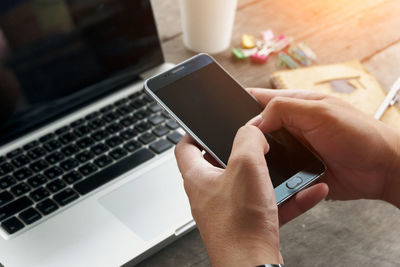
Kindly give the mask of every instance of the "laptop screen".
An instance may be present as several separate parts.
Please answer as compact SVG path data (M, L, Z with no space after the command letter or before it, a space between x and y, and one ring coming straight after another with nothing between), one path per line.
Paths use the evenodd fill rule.
M137 78L138 74L163 62L163 57L149 0L0 0L0 144L60 116L97 98L114 91Z

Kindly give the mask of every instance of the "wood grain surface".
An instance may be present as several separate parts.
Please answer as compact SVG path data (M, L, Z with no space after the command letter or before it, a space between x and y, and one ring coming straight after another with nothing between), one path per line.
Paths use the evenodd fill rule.
M333 63L355 59L360 60L386 89L400 76L400 0L239 0L232 39L231 48L239 46L241 34L246 33L258 36L262 30L270 28L276 33L285 34L294 38L296 42L306 42L318 55L320 64ZM370 200L342 201L324 201L311 210L281 228L281 247L286 266L400 266L400 210L384 202ZM183 47L178 0L152 0L153 6L165 57L168 62L177 63L195 54ZM198 232L194 230L179 240L163 249L143 262L138 266L210 266L207 255ZM270 87L268 76L276 69L277 58L273 57L264 65L255 65L248 62L238 62L232 58L229 50L213 56L246 87Z

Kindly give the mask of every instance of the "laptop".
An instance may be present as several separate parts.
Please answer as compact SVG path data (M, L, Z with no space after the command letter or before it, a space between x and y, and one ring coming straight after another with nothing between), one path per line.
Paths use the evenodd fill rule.
M174 146L184 134L174 120L143 92L143 80L173 66L164 62L163 56L149 0L9 0L0 2L0 266L132 266L195 227L173 152Z

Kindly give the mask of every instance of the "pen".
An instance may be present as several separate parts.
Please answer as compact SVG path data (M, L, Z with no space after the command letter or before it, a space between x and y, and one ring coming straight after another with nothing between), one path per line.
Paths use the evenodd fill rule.
M379 107L374 116L375 119L379 120L387 109L388 107L393 106L396 102L400 100L400 96L399 91L400 93L400 78L398 78L394 83L391 88L384 100Z

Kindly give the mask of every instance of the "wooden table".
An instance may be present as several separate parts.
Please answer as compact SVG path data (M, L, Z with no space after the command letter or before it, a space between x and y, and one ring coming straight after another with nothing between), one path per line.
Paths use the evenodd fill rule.
M391 84L400 74L400 0L239 0L231 46L239 47L241 34L246 33L257 35L263 30L270 28L276 33L283 33L294 38L296 42L305 42L317 53L320 63L334 63L355 59L360 60L378 80L384 88L389 88ZM400 210L381 201L360 200L358 201L336 202L324 201L308 212L281 228L281 247L286 266L400 266ZM166 61L177 63L193 55L183 47L179 13L179 0L152 0ZM208 258L197 229L140 264L140 266L210 266ZM268 76L276 69L276 58L271 58L266 65L254 65L250 63L240 63L233 60L229 49L214 57L246 87L270 87Z

